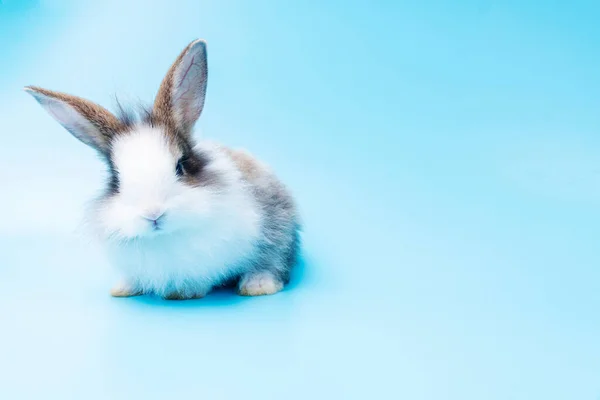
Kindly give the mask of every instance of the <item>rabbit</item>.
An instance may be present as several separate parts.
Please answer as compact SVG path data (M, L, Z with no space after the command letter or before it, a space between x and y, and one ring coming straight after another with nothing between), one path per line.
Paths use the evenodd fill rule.
M299 252L300 223L296 204L290 192L268 167L247 152L204 140L193 140L193 128L203 109L207 84L207 58L206 41L199 39L190 43L173 63L161 84L152 107L134 117L123 110L115 115L99 105L78 97L33 86L24 87L46 111L77 139L96 150L107 167L109 177L105 191L91 203L88 219L104 246L109 261L121 277L110 292L113 297L127 297L147 294L174 300L202 298L217 287L234 283L239 294L246 296L270 295L281 291L288 282Z

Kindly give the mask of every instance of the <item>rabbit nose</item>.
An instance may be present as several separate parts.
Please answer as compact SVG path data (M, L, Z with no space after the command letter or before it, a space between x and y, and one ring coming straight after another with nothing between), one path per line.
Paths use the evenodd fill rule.
M147 221L157 222L160 218L164 216L164 210L160 209L152 209L143 216L143 218L149 220Z

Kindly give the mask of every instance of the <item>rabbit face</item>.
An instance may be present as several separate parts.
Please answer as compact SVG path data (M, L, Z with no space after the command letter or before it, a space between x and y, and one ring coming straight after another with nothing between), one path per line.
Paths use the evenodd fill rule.
M225 172L222 167L211 170L208 157L193 150L192 128L203 110L207 79L206 43L200 39L188 45L172 65L162 82L153 106L139 121L125 114L117 117L99 105L78 97L37 87L29 87L25 89L60 123L76 138L98 151L107 164L111 175L106 196L102 199L99 209L103 217L103 230L106 235L126 239L170 232L194 223L212 210L215 201L223 191L220 184L219 174Z
M216 172L211 167L207 158L169 139L162 128L148 127L139 127L138 129L116 137L112 142L110 155L111 173L110 187L98 208L99 217L104 235L124 239L148 236L155 236L176 231L192 224L196 226L211 215L219 195L220 183Z

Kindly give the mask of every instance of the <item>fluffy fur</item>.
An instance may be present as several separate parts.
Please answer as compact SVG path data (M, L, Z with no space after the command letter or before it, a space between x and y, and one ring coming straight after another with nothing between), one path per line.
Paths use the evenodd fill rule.
M155 294L167 299L186 299L204 297L213 287L236 281L241 295L260 295L277 293L287 283L298 252L298 217L293 199L285 187L268 168L247 153L205 141L194 143L192 129L203 108L207 78L206 45L199 39L191 43L175 61L162 83L152 109L144 112L143 118L135 118L124 112L117 118L98 105L76 97L35 87L26 88L50 114L77 138L98 151L108 166L110 177L106 193L94 203L89 217L99 236L103 239L112 262L121 274L123 279L110 291L113 296L122 297L143 294Z

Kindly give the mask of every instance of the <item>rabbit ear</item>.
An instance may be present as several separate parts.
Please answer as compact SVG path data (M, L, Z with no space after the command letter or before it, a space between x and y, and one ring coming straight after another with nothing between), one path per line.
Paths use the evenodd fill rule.
M108 153L110 140L113 135L123 128L121 124L116 117L107 110L96 104L81 98L32 86L29 86L24 89L33 96L38 102L51 115L65 128L74 136L82 142L103 153Z
M154 104L154 113L159 120L164 122L171 128L187 136L191 134L192 128L202 111L204 104L207 82L207 63L206 42L202 40L195 40L186 47L173 64L162 82Z

